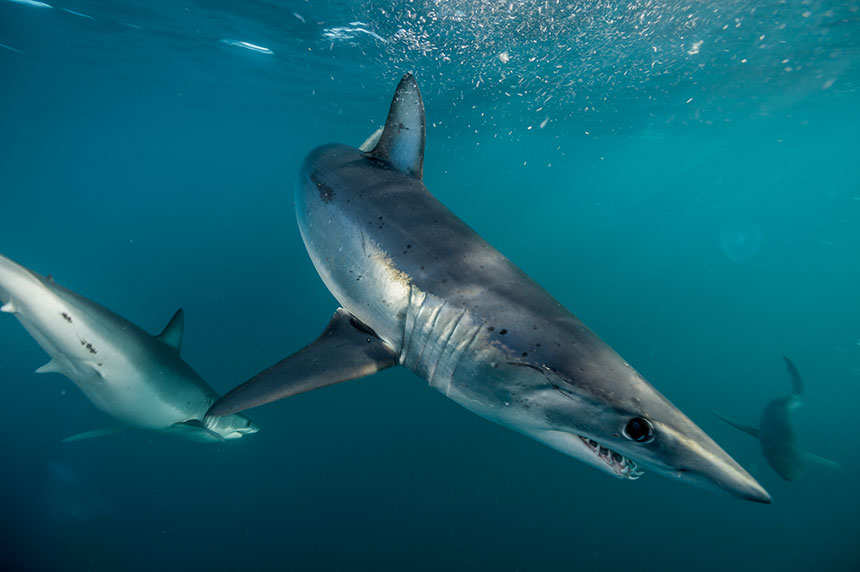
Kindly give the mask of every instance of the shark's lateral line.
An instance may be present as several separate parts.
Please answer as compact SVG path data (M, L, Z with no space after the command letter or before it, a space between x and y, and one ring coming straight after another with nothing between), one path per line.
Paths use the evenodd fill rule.
M38 369L38 373L57 372L71 379L99 409L119 420L124 426L79 434L65 440L72 441L115 433L127 427L177 434L195 441L212 442L234 439L257 431L257 427L244 416L236 414L223 417L206 416L207 411L219 396L180 356L184 325L184 312L179 309L159 336L152 336L115 313L0 255L0 310L14 315L52 359Z
M762 413L759 428L749 426L716 411L712 412L719 418L738 429L755 437L760 441L762 453L769 465L786 481L795 481L802 477L807 469L807 463L810 462L831 468L838 468L840 464L805 451L798 446L794 429L791 423L791 413L803 403L804 383L794 363L787 357L783 356L792 382L792 393L772 401L766 406Z
M365 142L362 150L343 145L327 145L312 151L303 164L296 190L296 209L300 232L318 273L341 305L327 331L339 329L337 349L327 335L227 394L209 412L215 415L228 414L311 389L361 377L398 363L464 407L623 479L635 479L645 467L684 482L696 484L755 501L770 502L767 492L715 443L572 314L430 194L422 182L425 129L424 107L415 79L408 73L397 87L382 134Z

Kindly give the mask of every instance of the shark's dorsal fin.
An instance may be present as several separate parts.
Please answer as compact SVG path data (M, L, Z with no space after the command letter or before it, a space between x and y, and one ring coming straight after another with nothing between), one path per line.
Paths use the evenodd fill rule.
M162 332L156 337L179 352L182 344L184 332L184 312L180 307L175 313Z
M401 80L395 92L383 130L378 142L369 154L372 156L386 161L396 170L404 174L421 179L423 175L423 161L425 142L425 117L423 101L416 81L412 73L407 73Z
M309 345L260 373L226 394L209 409L207 416L222 416L330 385L367 376L397 364L398 355L368 327L340 308L336 312L321 336Z
M760 430L758 428L747 425L740 422L736 420L724 415L716 411L712 411L713 414L722 420L736 428L757 438L759 437Z

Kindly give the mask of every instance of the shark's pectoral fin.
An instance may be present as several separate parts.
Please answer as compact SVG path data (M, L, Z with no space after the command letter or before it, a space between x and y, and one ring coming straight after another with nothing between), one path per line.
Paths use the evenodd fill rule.
M170 426L168 432L175 434L192 441L205 443L220 442L225 441L225 438L219 434L209 429L199 420L195 419L191 419L183 422L176 423Z
M156 337L179 352L182 344L184 332L184 312L180 307L175 313L162 332Z
M213 405L207 415L221 416L244 410L280 399L338 383L367 376L398 363L398 355L370 329L340 307L335 313L322 335L309 345L262 372L228 393Z
M808 452L804 452L804 455L807 461L824 467L835 469L841 468L840 464L836 462L816 455Z
M421 179L423 175L423 162L425 142L425 115L423 101L416 80L412 74L408 73L401 80L397 88L381 135L369 155L385 161L394 169L404 174ZM370 144L369 140L362 146Z
M716 411L712 411L713 414L722 420L738 429L747 433L754 437L758 438L760 432L758 428L747 425L740 422L736 420L726 416Z
M85 432L73 435L63 439L61 442L70 442L90 439L117 434L126 431L131 428L128 426L119 426Z

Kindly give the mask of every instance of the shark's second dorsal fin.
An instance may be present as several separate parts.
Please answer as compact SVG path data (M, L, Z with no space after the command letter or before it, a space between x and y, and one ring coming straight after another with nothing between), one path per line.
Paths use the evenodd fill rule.
M156 337L168 345L176 349L178 353L181 349L184 332L184 312L180 307L175 313L162 332Z
M792 390L792 394L799 397L803 395L804 391L804 386L803 381L796 367L788 357L783 356L787 366L787 369L792 379L793 388Z
M394 169L404 174L421 179L423 175L423 161L425 142L425 117L423 101L416 81L412 73L407 73L401 80L395 92L383 130L378 142L369 154L374 157L387 161Z

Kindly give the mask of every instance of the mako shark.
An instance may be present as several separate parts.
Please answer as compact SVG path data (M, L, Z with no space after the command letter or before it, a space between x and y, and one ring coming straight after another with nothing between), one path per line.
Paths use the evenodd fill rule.
M483 417L513 429L621 479L638 479L644 467L680 480L759 502L771 502L768 493L712 440L658 392L643 377L556 300L431 195L422 182L425 130L424 106L415 78L407 73L397 87L382 133L368 151L331 143L309 153L299 175L295 201L299 230L317 272L341 306L322 335L314 342L231 391L211 408L209 415L228 414L324 386L362 377L395 365L406 367L457 403Z
M212 442L238 438L258 430L250 420L240 414L221 417L206 416L206 412L219 396L180 356L184 325L184 312L178 310L160 335L152 336L115 313L12 261L0 254L0 310L14 315L52 359L36 373L57 372L71 379L98 408L122 422L120 427L93 431L69 437L66 441L96 437L132 428L176 434L195 441Z
M715 415L732 426L759 439L763 455L770 466L786 481L795 481L802 477L807 469L807 461L831 468L839 468L840 464L805 451L798 447L795 432L791 423L791 413L802 404L804 389L803 381L794 363L788 358L783 356L792 380L792 392L785 396L771 401L763 410L759 428L747 425L715 411Z

